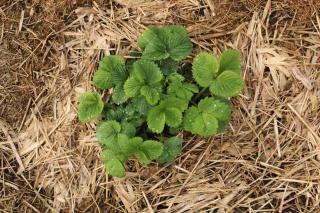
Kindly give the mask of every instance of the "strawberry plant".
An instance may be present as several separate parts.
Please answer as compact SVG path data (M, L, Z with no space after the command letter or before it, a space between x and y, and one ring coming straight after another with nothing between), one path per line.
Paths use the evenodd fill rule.
M160 163L167 163L173 161L182 151L182 139L176 136L178 132L183 131L205 137L212 136L223 131L230 119L231 109L229 98L236 96L240 93L244 85L241 75L240 58L239 52L235 50L227 50L218 58L208 52L201 52L194 58L191 69L185 68L182 61L192 52L192 44L184 27L174 25L161 28L151 27L145 30L138 40L138 45L141 51L137 59L126 60L118 55L107 56L102 59L93 77L93 83L97 88L110 91L111 97L103 97L95 92L86 92L79 96L79 107L78 112L80 121L85 122L97 119L97 138L103 150L102 157L108 172L111 176L123 177L125 173L125 164L128 159L135 158L144 165L149 164L153 159Z

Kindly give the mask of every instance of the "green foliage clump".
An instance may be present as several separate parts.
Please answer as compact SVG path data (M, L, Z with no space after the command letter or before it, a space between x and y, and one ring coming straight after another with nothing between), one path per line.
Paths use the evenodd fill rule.
M185 131L205 137L212 136L223 131L229 121L231 113L231 106L228 98L237 96L241 91L244 85L241 75L240 54L235 50L225 50L218 59L212 54L205 52L201 52L194 58L191 69L187 70L182 67L182 61L192 52L192 44L184 27L173 25L161 28L151 27L145 30L138 40L138 45L142 51L140 59L126 61L123 57L116 55L107 56L102 59L93 77L93 84L99 89L112 89L111 98L106 103L98 93L92 92L86 92L79 96L79 107L78 112L80 121L85 122L98 119L97 134L98 141L103 149L102 159L109 174L113 176L122 177L126 174L124 166L128 158L135 158L145 166L154 160L161 164L173 161L182 151L182 139L175 136L178 131Z

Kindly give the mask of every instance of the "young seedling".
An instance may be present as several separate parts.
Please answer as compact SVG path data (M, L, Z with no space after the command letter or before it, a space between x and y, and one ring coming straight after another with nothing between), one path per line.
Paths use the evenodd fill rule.
M125 61L123 57L116 55L106 56L101 60L98 68L93 77L93 84L100 89L110 89L112 95L108 102L104 102L99 93L87 92L79 96L79 120L84 123L93 120L98 120L97 131L97 138L103 150L102 157L109 175L120 177L125 176L125 165L128 159L135 158L145 166L154 160L161 164L173 161L181 154L183 139L176 137L177 132L183 131L205 137L212 136L223 131L230 119L232 109L228 98L237 96L243 88L244 83L241 77L240 54L235 50L225 50L218 59L212 54L205 52L201 52L193 59L192 70L187 71L192 73L193 79L188 78L186 72L182 72L181 63L192 51L192 44L184 27L174 25L161 28L155 27L148 27L138 40L138 46L142 50L141 57L133 61Z

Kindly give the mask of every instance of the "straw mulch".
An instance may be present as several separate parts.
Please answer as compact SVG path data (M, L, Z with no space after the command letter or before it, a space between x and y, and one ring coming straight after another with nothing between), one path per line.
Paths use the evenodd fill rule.
M177 0L173 1L157 0L148 1L136 0L96 1L31 1L27 2L0 0L0 30L0 212L203 212L320 212L320 47L320 5L318 1L288 0L282 1L232 0ZM121 179L108 177L99 157L101 150L95 137L95 123L82 124L77 121L77 95L86 90L95 90L89 82L102 55L115 54L128 55L131 49L136 47L137 36L149 25L161 25L180 24L186 26L194 44L194 51L188 60L201 50L218 54L226 48L234 48L241 51L243 61L242 72L247 85L241 96L232 100L234 110L231 122L225 133L206 139L194 137L185 138L183 155L170 165L160 166L154 163L148 167L143 167L133 160L127 165L127 176Z

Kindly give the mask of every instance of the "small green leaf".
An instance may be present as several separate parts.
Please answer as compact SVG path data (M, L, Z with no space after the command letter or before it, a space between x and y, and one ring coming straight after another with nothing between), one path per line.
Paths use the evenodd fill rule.
M156 43L163 43L159 37L160 31L158 28L151 26L144 31L138 39L138 45L141 49L145 49L149 44Z
M147 119L148 126L152 131L156 133L160 133L163 131L165 123L165 118L166 120L165 114L162 110L162 108L158 106L157 106L153 108L148 112Z
M138 43L141 48L144 49L143 53L142 58L149 60L160 60L170 58L176 61L180 61L188 56L192 50L192 44L184 27L171 25L167 27L161 28L151 27L147 29L139 39Z
M217 79L213 82L209 89L211 90L209 91L215 95L223 97L232 97L236 96L240 93L244 86L244 83L240 75L241 74L236 73L232 71L224 71L223 73L219 75Z
M198 107L200 111L207 112L213 114L218 120L225 121L229 120L229 119L231 112L231 108L229 102L226 100L217 99L213 98L205 98L199 102Z
M93 77L93 82L95 86L101 89L108 89L112 87L113 86L113 82L112 81L110 72L107 72L101 69L96 71Z
M150 160L146 154L146 153L141 150L137 150L134 155L135 155L135 156L139 161L141 163L144 165L146 165L150 163Z
M79 104L78 115L80 121L83 122L87 122L97 118L100 116L103 110L104 106L104 104L99 94L94 92L85 92L78 97Z
M202 136L207 137L216 134L218 129L218 120L212 114L204 113L205 114L201 114L195 118L192 128L193 132Z
M193 132L193 124L196 118L199 116L200 112L197 107L193 106L191 107L187 110L185 114L183 123L183 127L186 131Z
M126 96L130 97L134 97L138 95L136 94L139 94L140 90L143 85L143 83L139 81L137 77L133 76L131 77L126 81L124 85L124 89Z
M176 81L169 84L168 89L168 94L174 95L179 98L186 100L188 100L188 101L192 98L193 94L199 92L198 88L196 85L189 83L184 83Z
M146 154L149 160L153 160L158 158L161 154L163 150L163 144L160 142L152 140L148 140L144 142L143 142L140 149Z
M182 112L185 111L188 106L188 101L184 100L183 99L168 95L165 99L164 99L161 101L160 106L163 108L168 108L172 107L177 109Z
M163 78L163 76L159 67L154 62L143 60L139 60L134 63L134 69L133 74L138 78L140 82L144 83L144 85L153 85L160 82Z
M125 122L125 121L121 123L121 133L127 135L129 137L134 137L136 133L136 129L134 125L128 122Z
M149 104L154 105L159 101L160 97L159 90L157 88L153 88L148 86L143 86L141 89L141 95L143 95L146 99Z
M121 127L119 123L115 121L111 120L112 121L107 121L102 123L102 124L97 127L97 133L96 133L98 140L102 145L108 149L115 151L119 150L118 144L117 141L118 134L120 133L121 129Z
M111 176L118 177L124 177L125 175L125 170L121 161L119 158L118 154L117 154L111 150L106 150L103 152L102 159L105 164L105 166L108 172ZM121 159L121 156L120 157Z
M143 140L142 138L138 137L136 137L129 139L127 135L121 134L119 134L118 137L118 141L120 149L122 152L129 156L132 155L134 155L139 149L142 144Z
M235 72L240 74L241 69L241 65L240 52L236 50L230 49L223 52L220 57L220 64L219 73L223 72L227 70Z
M192 68L193 76L196 81L200 86L204 87L208 87L213 81L218 72L219 68L219 64L216 58L212 55L208 53L204 52L202 52L196 56L193 62Z
M177 137L171 137L164 142L164 146L163 151L161 155L157 160L160 164L171 162L171 161L175 160L176 157L181 154L182 150L182 139Z
M112 101L117 104L118 104L118 105L123 103L127 101L128 100L128 96L126 96L123 86L124 85L119 85L115 87L112 94Z
M178 108L171 108L167 108L165 111L165 122L169 125L167 126L173 127L177 127L181 124L182 120L182 112L177 109Z
M99 88L103 89L107 89L112 87L116 85L122 85L128 77L129 73L126 69L125 64L123 57L116 55L110 55L104 57L99 64L98 71L94 74L93 79L94 84Z
M163 29L165 34L166 40L166 46L171 58L176 61L180 61L184 59L191 53L192 49L192 44L188 36L188 34L185 28L181 26L173 25L162 28Z

